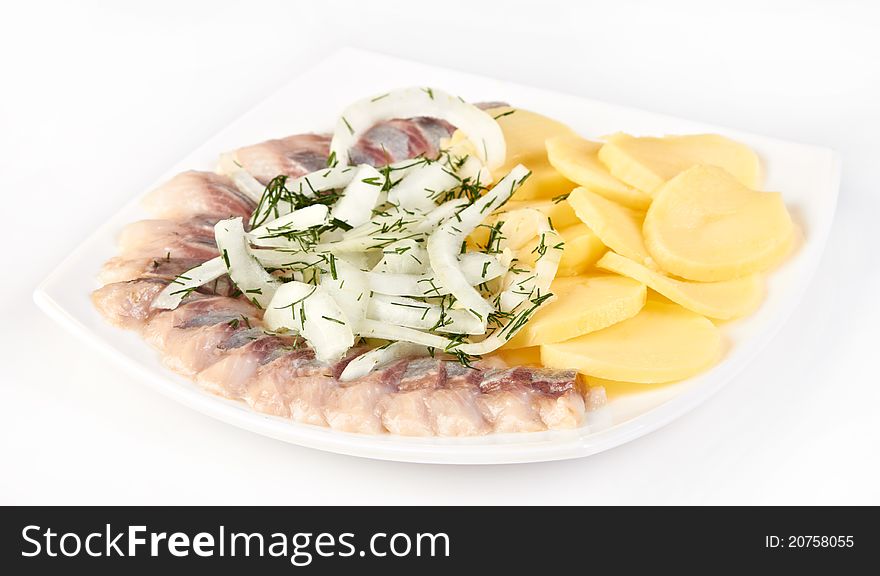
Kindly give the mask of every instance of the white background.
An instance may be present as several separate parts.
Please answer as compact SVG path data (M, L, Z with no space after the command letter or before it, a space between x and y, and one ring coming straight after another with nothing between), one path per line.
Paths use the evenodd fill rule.
M880 222L880 64L880 13L867 2L682 2L464 1L440 2L106 2L16 2L0 19L0 186L3 201L0 351L0 503L413 504L880 503ZM834 229L819 272L794 317L750 368L702 407L652 435L600 455L568 462L486 467L450 467L388 463L322 453L260 437L194 413L146 388L46 319L30 300L34 287L88 232L192 149L327 52L346 44L575 94L837 149L843 157L842 189Z

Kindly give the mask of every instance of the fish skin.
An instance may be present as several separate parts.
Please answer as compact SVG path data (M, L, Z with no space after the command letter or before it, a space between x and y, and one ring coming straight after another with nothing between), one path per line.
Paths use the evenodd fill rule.
M178 220L196 217L208 217L216 221L236 216L246 218L250 216L257 205L237 188L230 178L211 172L189 170L178 174L148 193L143 202L143 207L157 219Z
M256 144L238 149L232 153L238 165L264 185L268 184L275 177L281 175L296 177L327 167L327 159L329 154L330 136L326 134L300 134L282 138L269 140Z
M378 123L365 132L350 152L350 159L353 164L369 164L377 167L411 158L422 157L433 159L438 156L442 139L450 137L456 128L446 122L431 118L415 118L411 119L394 119Z
M127 225L120 234L118 241L120 256L126 259L149 258L188 259L205 261L219 255L214 236L214 227L216 221L208 217L194 217L182 220L142 220Z

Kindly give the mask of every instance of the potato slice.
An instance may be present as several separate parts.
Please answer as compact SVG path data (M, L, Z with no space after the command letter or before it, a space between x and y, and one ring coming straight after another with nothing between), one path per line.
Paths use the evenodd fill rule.
M754 191L742 185L723 169L711 166L696 166L675 177L660 189L645 218L643 229L646 246L656 262L666 271L686 279L708 282L715 282L744 276L767 269L780 261L788 251L792 243L794 226L780 194Z
M549 117L523 109L506 106L488 109L487 113L495 117L504 135L507 145L506 161L502 170L505 173L520 163L531 169L530 162L536 162L542 164L548 164L544 143L547 139L562 135L574 135L573 131L566 125Z
M585 378L588 385L592 387L596 387L600 386L605 388L608 398L614 398L631 394L638 394L643 393L648 390L659 390L670 383L660 383L648 384L642 383L626 382L611 380L591 376Z
M604 244L616 252L636 261L654 267L642 236L642 226L644 214L624 207L584 188L576 188L567 199L577 215Z
M563 254L557 272L557 277L566 277L580 275L595 264L598 259L606 252L607 248L595 234L584 223L580 223L558 230L565 243ZM536 237L515 253L516 257L523 263L533 266L535 262L539 238Z
M705 370L719 359L722 348L720 332L711 321L674 303L649 298L640 312L634 317L601 330L559 343L541 345L541 359L544 366L552 368L573 368L586 375L611 380L640 383L662 383L688 378Z
M646 210L652 198L645 193L628 185L614 177L598 159L597 153L602 145L576 136L557 136L546 140L548 162L567 179L620 204L635 209Z
M521 187L513 194L512 199L518 201L542 199L551 199L569 192L577 186L548 164L541 164L547 160L532 159L522 163L533 172ZM508 172L498 172L503 176Z
M509 366L540 366L540 347L539 346L528 347L512 349L500 349L487 358L493 358L497 357Z
M753 311L761 301L763 294L763 284L758 274L725 281L705 283L674 279L658 271L652 270L632 260L609 251L598 261L597 266L641 282L670 300L699 314L718 319L729 319L742 316Z
M743 184L751 188L760 188L761 172L759 159L753 150L742 144L719 135L711 134L657 137L636 137L619 133L606 137L607 141L598 152L598 158L616 178L654 197L664 183L695 165L710 165L724 168Z
M535 346L541 344L560 342L607 327L635 316L645 303L646 289L643 284L622 276L612 275L596 275L564 278L557 278L551 286L551 291L557 298L536 312L524 327L505 345L505 349Z
M572 135L573 131L564 124L542 115L522 109L505 106L488 109L486 112L496 118L506 140L507 148L505 164L493 172L493 176L497 181L518 164L522 164L532 171L532 175L514 194L514 200L547 199L569 192L575 185L559 173L549 164L544 143L546 139L561 135ZM456 131L451 138L449 144L458 154L474 152L463 133Z

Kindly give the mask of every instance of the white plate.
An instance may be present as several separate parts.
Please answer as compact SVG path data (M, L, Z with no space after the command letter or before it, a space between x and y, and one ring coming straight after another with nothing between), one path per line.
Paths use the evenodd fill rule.
M458 439L358 435L305 425L251 411L245 405L212 396L162 366L156 353L136 334L111 327L98 314L89 300L99 267L116 252L115 239L125 224L147 217L136 198L101 227L52 272L35 292L35 300L46 312L78 336L94 344L159 391L203 413L254 432L304 446L370 458L433 463L505 463L556 460L590 455L635 439L662 426L689 411L733 379L760 352L796 308L818 264L833 219L839 183L839 160L832 150L798 144L519 85L346 48L295 79L189 155L160 180L186 169L212 169L219 154L244 145L295 133L331 130L340 111L353 100L409 85L436 86L471 101L501 100L555 117L590 138L622 130L637 134L693 133L722 133L754 147L766 167L766 189L780 190L805 237L797 253L768 278L766 299L755 315L722 327L728 346L724 360L708 372L689 380L648 392L613 399L605 410L592 415L588 426L578 430L504 435Z

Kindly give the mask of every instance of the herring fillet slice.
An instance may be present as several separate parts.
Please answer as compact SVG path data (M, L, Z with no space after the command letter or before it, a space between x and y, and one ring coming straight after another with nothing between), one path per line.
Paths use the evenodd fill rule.
M362 99L346 108L337 123L330 146L331 155L344 164L351 164L350 151L361 137L378 122L395 118L430 117L448 121L464 133L473 144L479 159L493 171L504 164L506 156L506 142L501 128L491 115L459 98L433 88L406 88L372 98Z

